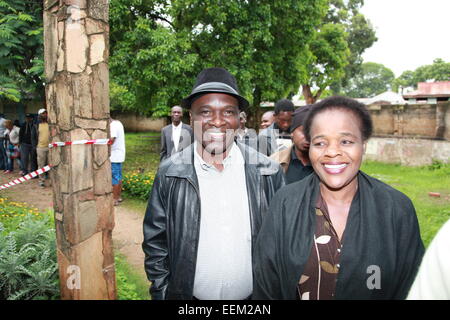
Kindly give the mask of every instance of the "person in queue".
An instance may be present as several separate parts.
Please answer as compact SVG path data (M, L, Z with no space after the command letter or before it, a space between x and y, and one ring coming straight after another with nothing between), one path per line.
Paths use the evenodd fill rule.
M414 206L407 196L388 185L360 171L362 161L367 142L372 132L372 120L365 106L355 100L343 97L330 97L314 105L306 121L304 128L307 139L310 143L309 156L315 173L298 182L290 184L279 190L272 200L269 210L271 214L266 216L260 231L255 249L255 265L254 299L300 299L304 300L327 299L405 299L413 282L424 253L424 249Z

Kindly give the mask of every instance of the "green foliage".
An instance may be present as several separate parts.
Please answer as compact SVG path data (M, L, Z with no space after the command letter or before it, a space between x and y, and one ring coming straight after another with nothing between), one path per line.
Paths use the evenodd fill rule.
M413 71L406 71L401 74L393 83L395 92L400 87L404 88L408 87L412 87L417 88L417 84L420 82L433 81L450 81L450 62L446 62L442 59L438 58L433 61L433 64L421 66Z
M126 259L123 255L116 253L115 256L115 270L116 274L117 296L118 300L149 300L150 298L148 289L149 287L149 282L141 276L134 271L126 261Z
M253 102L253 112L262 100L275 100L297 90L306 74L306 67L301 58L304 54L307 44L320 20L326 12L326 0L262 0L258 1L222 0L209 0L205 1L181 0L173 2L163 1L113 0L110 7L111 25L111 64L112 87L115 91L114 108L129 109L157 116L169 114L170 106L179 103L180 99L189 93L195 78L199 71L206 67L219 66L227 68L235 75L242 93Z
M322 21L321 27L317 28L316 34L313 39L310 47L309 58L306 63L312 64L309 69L308 75L303 83L303 93L307 101L311 103L320 98L328 86L335 94L340 92L342 86L346 86L348 81L356 75L361 67L363 52L373 44L377 39L373 28L368 20L359 11L364 1L362 0L351 0L347 1L339 0L329 0L328 11ZM324 32L325 25L327 30Z
M0 0L0 98L11 100L16 102L23 98L26 93L28 95L33 94L42 99L44 95L43 82L43 5L42 1Z
M364 98L371 97L384 92L390 89L395 77L394 73L388 68L381 64L371 62L367 62L362 64L360 72L356 74L354 78L349 81L347 86L342 89L342 94L355 98Z
M52 229L53 221L49 213L42 214L19 203L6 201L2 198L0 202L0 299L19 300L30 300L55 299L59 298L59 282L57 269L56 256L55 229Z
M122 184L122 188L129 196L137 198L143 200L148 200L149 196L154 180L154 173L149 173L143 174L136 172L132 173L128 173L123 176Z

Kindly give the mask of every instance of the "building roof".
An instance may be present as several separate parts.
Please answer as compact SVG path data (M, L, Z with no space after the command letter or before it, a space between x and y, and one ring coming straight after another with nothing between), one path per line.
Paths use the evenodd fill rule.
M389 91L387 91L368 99L362 103L369 105L379 103L400 104L405 104L406 102L403 98L401 94L395 92Z
M407 93L402 96L406 99L413 98L433 98L446 97L450 97L450 81L442 81L438 82L418 82L418 89L412 92Z

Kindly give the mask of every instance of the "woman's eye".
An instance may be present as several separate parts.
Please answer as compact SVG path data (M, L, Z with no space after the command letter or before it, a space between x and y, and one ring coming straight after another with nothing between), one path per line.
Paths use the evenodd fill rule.
M324 146L326 144L323 142L317 142L313 143L313 146L320 147L320 146Z
M343 139L342 144L347 145L349 144L353 144L354 142L350 140L344 140Z

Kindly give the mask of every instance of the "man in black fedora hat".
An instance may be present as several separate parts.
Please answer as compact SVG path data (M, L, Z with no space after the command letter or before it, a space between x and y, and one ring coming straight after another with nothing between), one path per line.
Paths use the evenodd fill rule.
M251 148L247 148L234 138L239 127L239 113L248 107L248 101L239 94L235 78L227 70L220 68L209 68L201 71L190 95L182 101L181 106L190 110L191 124L193 124L195 140L193 144L162 163L155 178L144 221L144 234L145 270L152 284L150 290L153 299L221 299L242 300L250 298L253 288L252 251L263 217L267 212L269 202L274 194L285 183L281 167L275 162Z

